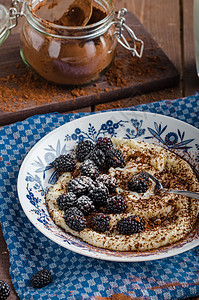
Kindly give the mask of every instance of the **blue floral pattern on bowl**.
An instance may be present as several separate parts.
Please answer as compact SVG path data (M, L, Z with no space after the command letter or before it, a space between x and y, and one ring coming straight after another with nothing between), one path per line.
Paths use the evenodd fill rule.
M186 139L185 141L185 131L181 132L180 128L176 130L176 132L171 131L166 133L164 138L162 137L168 126L169 125L164 125L166 126L162 127L162 124L157 124L155 121L154 123L154 129L149 127L147 128L148 130L151 134L151 136L148 136L144 138L146 139L150 139L154 137L155 138L160 142L169 149L182 149L182 150L187 152L188 150L189 149L193 147L187 145L191 144L190 143L194 141L194 139Z
M122 137L126 139L135 139L157 144L162 146L179 154L183 153L183 157L187 159L193 165L198 163L198 147L197 140L198 130L193 127L175 119L149 113L133 112L123 112L102 113L76 120L64 125L53 131L46 137L33 147L22 166L20 171L21 189L19 196L22 206L32 223L48 237L64 247L76 252L93 257L110 260L123 261L134 261L147 260L166 257L178 253L182 252L196 245L196 240L199 235L198 231L182 242L175 245L151 252L137 253L127 252L123 253L115 251L110 251L94 247L68 234L58 227L54 223L50 217L45 202L45 194L49 186L56 182L58 175L53 168L52 161L61 154L66 154L72 150L75 144L84 139L89 139L96 143L98 138L103 136L116 137ZM25 199L22 200L22 194Z

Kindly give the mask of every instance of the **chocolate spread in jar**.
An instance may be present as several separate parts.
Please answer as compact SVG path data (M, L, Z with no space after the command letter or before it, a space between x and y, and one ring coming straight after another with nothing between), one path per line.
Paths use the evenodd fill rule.
M107 16L107 12L99 4L94 3L92 15L89 22L86 27L81 27L77 30L72 27L69 30L63 27L65 14L64 13L58 18L54 18L46 13L49 7L45 5L41 4L34 8L34 12L33 13L41 18L44 11L45 19L43 23L46 27L47 34L44 34L36 30L26 22L24 28L21 38L22 55L27 63L41 76L49 81L60 84L71 85L81 85L97 79L106 68L111 64L115 52L116 42L113 37L114 27L112 26L104 33L92 38L84 38L84 31L87 35L90 27L94 24L102 20ZM79 31L83 34L81 39L72 39L69 37L79 35ZM58 26L51 27L52 22ZM48 32L53 33L53 35L48 35ZM56 8L56 2L52 7ZM68 36L65 39L61 36Z

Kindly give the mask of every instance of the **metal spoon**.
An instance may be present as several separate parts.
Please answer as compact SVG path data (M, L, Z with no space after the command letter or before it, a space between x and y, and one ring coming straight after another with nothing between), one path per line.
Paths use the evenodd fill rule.
M182 190L176 190L164 188L158 179L149 173L147 172L145 172L149 177L150 178L154 181L156 185L155 186L155 191L161 191L165 193L172 193L184 196L190 197L196 199L198 199L199 201L199 193L195 192L186 191Z

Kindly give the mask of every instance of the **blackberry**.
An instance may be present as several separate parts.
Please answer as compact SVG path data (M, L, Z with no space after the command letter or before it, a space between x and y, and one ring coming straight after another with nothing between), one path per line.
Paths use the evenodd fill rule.
M126 203L122 195L116 195L108 199L106 209L106 213L113 214L111 213L115 214L123 212L126 210Z
M7 299L10 293L10 288L8 284L6 284L8 283L2 280L0 280L0 300L4 300Z
M94 161L95 165L100 169L103 169L105 161L105 153L101 150L95 147L90 153L88 158Z
M120 234L126 235L135 234L133 233L138 233L142 232L143 228L143 225L142 218L141 218L137 216L130 216L126 218L122 218L122 219L118 221L116 228Z
M99 137L96 143L96 147L106 153L107 150L111 148L113 148L113 144L110 138L108 137Z
M80 165L80 169L81 175L85 176L90 177L93 179L94 179L99 176L99 172L98 168L94 163L92 160L88 159L86 160Z
M71 215L75 215L83 218L84 216L83 212L82 212L76 207L71 207L73 208L69 208L69 209L65 211L65 218L67 218L71 216Z
M92 200L88 197L88 196L85 195L81 196L81 197L77 199L77 203L76 206L79 210L83 212L84 215L88 215L92 212L95 211L95 207Z
M45 269L38 271L37 273L32 276L31 281L31 285L35 288L41 288L48 285L51 281L52 283L52 277L51 272Z
M84 215L78 208L74 207L71 207L73 208L69 208L66 212L65 210L65 217L64 215L65 222L71 229L79 232L86 228L86 221L84 217Z
M115 191L115 190L117 186L117 182L116 178L115 178L108 174L102 174L98 176L97 181L98 182L102 182L109 190L111 192Z
M76 148L76 158L79 162L83 162L87 157L92 150L93 150L95 145L94 144L92 141L88 140L83 140L79 142Z
M148 190L149 186L149 179L148 174L145 173L145 172L141 172L135 175L129 180L128 185L129 190L139 193L144 193Z
M73 172L75 170L76 166L75 160L74 159L70 154L65 154L67 155L61 155L58 157L53 161L53 165L56 171L60 173L65 172Z
M103 206L105 206L107 202L108 196L109 198L109 193L107 187L102 183L96 183L96 185L95 185L89 189L88 194L88 195L94 203L94 205L98 207Z
M75 206L77 201L77 197L74 193L70 192L66 193L64 193L57 198L57 200L56 200L60 210L66 210L68 208L73 207Z
M106 164L108 168L112 167L116 168L117 167L124 167L125 165L125 163L122 152L118 149L114 148L110 148L112 149L107 150L106 155Z
M78 196L80 196L87 193L89 187L93 185L93 180L89 177L84 176L80 176L70 180L67 186L68 193L69 192L71 192Z
M94 231L103 232L108 231L110 228L110 216L108 216L102 213L100 213L95 215L94 215L91 221L91 225L92 229L96 230Z

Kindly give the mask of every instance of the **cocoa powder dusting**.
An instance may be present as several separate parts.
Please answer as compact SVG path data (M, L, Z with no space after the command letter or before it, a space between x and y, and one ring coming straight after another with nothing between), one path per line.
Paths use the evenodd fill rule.
M91 17L87 25L89 25L99 22L99 21L104 19L106 17L106 13L102 10L98 8L93 6L93 9Z
M44 105L51 103L64 102L68 100L74 100L78 97L85 97L93 94L100 99L101 94L108 93L117 89L134 85L138 83L144 82L150 77L156 78L159 68L160 70L159 62L159 58L154 56L152 52L148 51L144 54L142 59L132 57L131 54L119 45L118 45L114 61L105 74L96 82L85 86L68 88L50 83L36 76L24 67L23 63L16 64L16 65L9 68L5 66L0 69L0 110L6 112L13 112L22 110L27 108ZM121 101L116 107L122 107Z
M106 17L106 13L100 9L94 6L93 5L93 9L91 17L87 25L91 25L98 22L102 20ZM77 7L75 11L70 12L71 16L71 18L75 18L74 23L77 22L77 18L78 19L80 24L82 23L81 16L82 16L82 12L81 12L79 7ZM59 19L54 21L53 23L58 24L56 25L66 26L66 21L69 16L68 17L68 12L65 12L61 18ZM79 25L77 24L76 24L77 26Z
M53 2L48 5L48 9L51 9L57 6L58 4L58 2L54 0L51 1Z
M122 50L119 46L116 52L116 57L111 67L106 74L108 83L112 86L122 87L129 86L130 84L145 82L147 78L155 77L158 70L163 67L159 65L160 59L158 56L155 56L150 53L144 53L142 58L132 57L130 53L126 51L120 51ZM127 39L129 43L131 42Z
M77 7L72 10L68 12L65 12L61 18L57 20L56 20L52 23L63 26L67 26L68 25L67 21L68 22L73 26L80 26L82 23L84 19L84 15L82 10L78 7ZM78 19L78 23L77 21Z

